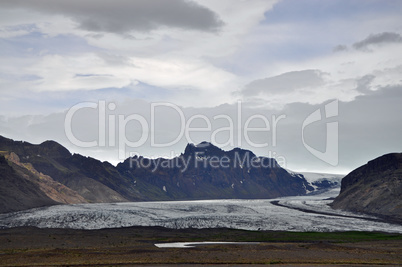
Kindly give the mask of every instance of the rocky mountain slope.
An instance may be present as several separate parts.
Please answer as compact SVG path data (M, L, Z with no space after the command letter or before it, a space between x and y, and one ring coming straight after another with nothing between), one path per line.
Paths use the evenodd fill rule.
M402 222L402 153L387 154L370 161L365 165L361 166L344 177L341 184L341 191L339 195L332 204L333 208L367 213L384 217Z
M68 150L59 144L53 141L46 141L39 145L31 144L27 142L14 141L0 136L0 151L6 151L15 153L19 158L21 164L31 164L38 172L51 177L57 182L64 185L75 192L88 202L95 202L97 203L127 201L127 199L113 189L116 188L130 196L129 192L134 191L133 195L138 194L135 190L125 189L126 181L120 177L114 166L106 162L103 163L97 160L76 154L72 155ZM136 197L131 197L132 200Z
M39 187L39 186L25 177L30 176L22 169L16 170L10 166L4 156L0 155L0 213L16 211L26 209L57 204L57 202L48 197Z
M9 154L5 154L5 158L8 160L8 164L15 170L19 173L21 173L25 179L30 181L37 185L41 191L45 193L48 197L57 202L63 204L67 204L88 203L85 199L76 192L62 184L53 180L53 178L38 171L33 167L31 163L21 163L19 158L13 151Z

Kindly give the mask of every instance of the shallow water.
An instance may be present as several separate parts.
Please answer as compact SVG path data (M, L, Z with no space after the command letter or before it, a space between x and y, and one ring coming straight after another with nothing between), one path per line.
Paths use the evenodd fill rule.
M161 248L193 248L199 245L247 245L256 245L261 243L259 242L210 242L207 241L203 242L183 242L165 243L161 243L155 244L156 247Z

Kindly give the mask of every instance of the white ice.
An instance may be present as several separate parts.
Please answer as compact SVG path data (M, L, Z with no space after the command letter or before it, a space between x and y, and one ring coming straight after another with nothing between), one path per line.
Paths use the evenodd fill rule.
M279 203L289 207L276 206L269 203L275 199L242 200L237 199L231 200L174 201L166 202L139 202L95 204L60 205L5 214L0 214L0 228L23 226L34 226L42 228L63 228L86 229L117 228L135 226L159 226L171 228L214 228L221 227L251 230L313 231L378 231L402 233L402 226L382 222L372 221L370 216L342 211L334 210L327 205L332 201L326 199L338 195L339 189L318 195L286 197L276 199ZM312 210L318 212L331 213L331 215L307 213L299 210L291 209L291 207ZM357 216L360 218L349 218L341 216Z

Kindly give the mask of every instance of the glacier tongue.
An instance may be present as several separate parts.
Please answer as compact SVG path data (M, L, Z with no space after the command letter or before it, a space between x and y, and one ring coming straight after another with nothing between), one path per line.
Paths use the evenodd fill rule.
M308 183L314 190L308 190L306 187L306 193L308 194L315 193L313 194L322 193L329 190L340 187L342 178L346 175L336 174L323 173L307 172L301 172L299 173L286 169L287 172L294 177L298 177L301 179L305 179Z
M356 214L334 210L326 205L332 201L324 199L338 195L336 189L323 194L294 197L287 197L275 199L281 203L298 208L312 209L318 212L317 214L308 213L290 208L277 206L271 204L272 199L256 200L215 200L193 201L149 202L138 202L122 203L62 205L5 214L0 214L0 228L23 226L34 226L42 228L65 228L88 229L113 228L136 226L161 226L171 228L211 228L222 227L253 230L313 231L381 231L402 233L402 226L367 220L371 217L357 215L362 218L355 218L341 217L345 215L356 215ZM333 215L321 214L329 211Z

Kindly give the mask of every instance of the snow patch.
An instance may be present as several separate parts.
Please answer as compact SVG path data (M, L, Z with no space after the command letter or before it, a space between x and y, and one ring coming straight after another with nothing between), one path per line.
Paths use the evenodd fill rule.
M305 172L297 173L287 169L286 170L291 176L306 180L310 186L314 188L314 190L312 191L307 189L305 185L304 186L305 189L307 194L308 194L319 191L320 190L327 190L332 188L336 188L340 187L342 178L344 177L344 175L336 174L323 173Z

